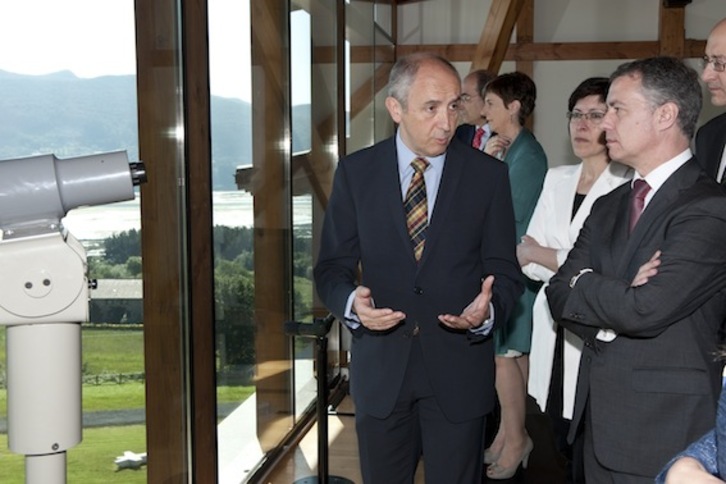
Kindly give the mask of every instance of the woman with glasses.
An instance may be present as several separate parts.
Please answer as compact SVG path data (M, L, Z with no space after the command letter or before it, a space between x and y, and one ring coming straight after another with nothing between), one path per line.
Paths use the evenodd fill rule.
M525 73L513 72L500 75L486 85L482 96L484 100L483 113L495 135L486 143L485 153L499 157L508 167L516 226L517 241L524 235L541 190L547 168L547 160L543 149L532 133L523 124L535 108L536 88L534 82ZM496 387L501 413L499 429L490 448L485 451L484 460L488 464L487 475L488 479L507 479L514 476L521 463L525 468L533 445L524 425L528 368L528 355L531 343L532 306L539 284L529 280L525 291L518 301L509 320L495 328L494 335L496 374Z
M551 417L557 446L568 460L568 483L585 483L582 470L581 437L571 447L567 443L567 434L572 416L582 340L560 326L552 319L545 295L545 285L566 259L595 200L632 178L632 170L609 159L605 143L605 135L600 125L607 111L606 98L610 80L603 77L585 79L574 91L569 98L567 117L571 144L574 154L581 160L578 164L560 166L550 169L547 173L542 191L527 231L517 248L517 255L524 273L531 279L544 282L534 302L532 344L530 356L531 371L529 375L528 390L543 411Z

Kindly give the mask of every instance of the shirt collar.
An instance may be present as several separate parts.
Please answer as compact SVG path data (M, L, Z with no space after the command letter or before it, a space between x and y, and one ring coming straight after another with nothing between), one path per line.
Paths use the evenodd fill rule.
M400 130L397 130L396 139L396 148L397 152L399 173L404 174L408 170L412 170L411 163L418 155L408 148L403 141L400 135ZM438 171L443 168L444 161L446 156L446 151L442 154L434 157L423 157L429 161L430 165Z
M662 164L650 172L647 176L643 177L635 171L633 178L631 182L631 188L635 179L645 179L648 184L651 188L650 197L654 193L665 183L667 179L693 156L690 148L688 148L675 157Z

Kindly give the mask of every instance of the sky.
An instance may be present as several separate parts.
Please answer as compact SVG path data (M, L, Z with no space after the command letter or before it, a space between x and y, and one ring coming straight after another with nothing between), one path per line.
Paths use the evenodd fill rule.
M23 74L38 75L69 70L79 77L90 78L107 75L135 75L135 45L134 0L3 0L0 6L0 70ZM237 0L209 0L210 48L210 87L213 95L251 101L249 2ZM299 102L305 102L305 94L298 95ZM309 84L302 89L309 91Z
M135 74L133 0L21 0L23 1L0 1L0 69L21 74L46 74L63 70L70 70L80 77L96 77L102 75L114 75Z

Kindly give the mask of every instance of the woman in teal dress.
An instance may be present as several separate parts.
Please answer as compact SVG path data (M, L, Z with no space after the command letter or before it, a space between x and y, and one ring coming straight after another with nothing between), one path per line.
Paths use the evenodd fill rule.
M547 169L547 159L542 147L531 132L524 125L525 121L535 108L536 86L530 77L520 72L512 72L499 76L487 84L482 95L485 101L483 111L495 135L487 143L486 152L501 159L508 165L516 225L517 242L524 236L541 191ZM496 372L496 387L501 410L500 426L492 444L485 452L484 461L488 464L487 475L489 479L507 479L513 476L521 463L525 468L533 445L525 428L526 383L528 379L529 367L528 354L531 347L532 321L532 308L539 284L527 279L527 287L506 324L497 326L494 333Z

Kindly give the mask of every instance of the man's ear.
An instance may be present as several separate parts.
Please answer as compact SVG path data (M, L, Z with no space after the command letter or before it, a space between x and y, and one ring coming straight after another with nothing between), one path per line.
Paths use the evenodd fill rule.
M402 117L403 109L399 101L389 95L385 100L385 105L391 117L396 124L399 124Z
M667 102L661 106L657 108L655 115L656 115L656 121L658 125L661 129L665 129L670 127L676 124L678 119L679 109L675 103L671 102Z

